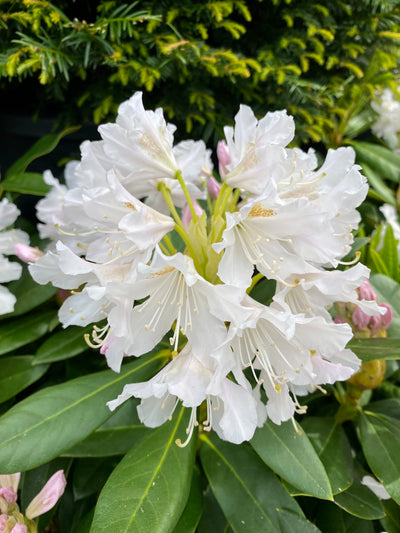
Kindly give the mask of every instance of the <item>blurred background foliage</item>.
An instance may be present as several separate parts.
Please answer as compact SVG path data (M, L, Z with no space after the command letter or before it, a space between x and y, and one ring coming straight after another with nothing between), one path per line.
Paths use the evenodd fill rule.
M367 129L374 117L369 105L377 90L386 87L396 88L398 73L400 30L400 4L394 0L351 0L347 1L313 0L229 0L225 1L155 0L128 2L92 0L85 2L30 0L2 0L0 4L0 85L3 95L2 109L24 110L38 116L56 115L61 126L87 122L103 122L114 119L118 104L138 90L143 90L146 108L163 107L169 119L193 137L213 142L221 135L222 127L231 121L240 103L250 103L256 113L263 115L266 111L286 108L296 119L297 144L322 143L326 146L337 146Z

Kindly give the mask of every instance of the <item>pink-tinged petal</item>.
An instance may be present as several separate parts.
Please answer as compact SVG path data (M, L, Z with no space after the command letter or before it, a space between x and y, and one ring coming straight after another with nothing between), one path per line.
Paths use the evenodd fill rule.
M360 330L365 329L368 325L372 319L377 318L381 319L378 317L372 317L364 313L358 305L353 312L352 316L352 320L356 328Z
M373 335L375 335L381 328L381 317L379 316L374 316L370 318L369 326L372 334Z
M227 167L231 162L231 158L228 147L225 141L223 140L217 143L217 154L219 165L219 172L222 177L226 175L229 171Z
M207 185L207 189L209 194L211 198L216 199L220 193L221 187L220 183L212 176L208 179Z
M8 504L16 503L17 499L17 494L11 486L7 487L4 487L0 489L0 497L4 499Z
M59 470L50 478L43 488L31 502L26 510L26 514L27 518L32 519L45 513L55 505L64 492L67 483L64 474L63 470Z
M392 321L393 317L393 313L391 307L386 303L384 303L379 306L386 308L386 312L385 314L381 316L381 328L385 330L389 327Z
M18 523L13 528L10 533L28 533L28 530L26 525Z
M40 257L44 255L42 251L37 248L35 248L23 243L18 243L14 245L15 253L19 259L27 263L35 263Z
M0 532L4 531L6 527L6 524L8 519L8 515L6 514L1 514L0 517Z
M334 323L339 324L343 324L347 323L345 319L341 317L337 316L339 317L335 317L334 322Z
M192 219L192 215L189 207L186 203L182 211L182 222L187 230L188 226L189 227L190 222ZM193 201L193 206L196 214L199 218L203 213L203 211L196 201Z
M17 473L5 475L0 475L0 487L12 487L16 493L16 491L17 491L20 479L21 473L19 472Z

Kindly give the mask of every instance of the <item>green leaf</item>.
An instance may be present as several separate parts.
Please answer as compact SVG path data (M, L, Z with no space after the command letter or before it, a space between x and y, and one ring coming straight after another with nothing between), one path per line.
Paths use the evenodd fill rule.
M119 455L125 455L132 447L136 443L150 431L142 424L140 425L125 426L106 429L98 429L92 433L85 439L64 452L62 456L75 457L101 457Z
M54 328L56 324L57 313L54 310L49 312L43 312L32 314L28 316L24 316L13 320L11 319L0 323L0 355L11 352L36 340L43 336Z
M388 179L397 183L400 181L400 156L389 149L381 145L359 141L352 141L349 143L355 149L357 156L357 162L363 165L365 162L369 167L383 178Z
M398 282L400 281L400 273L399 258L397 250L398 242L395 238L392 226L389 224L387 224L385 230L384 241L382 249L378 252L383 260L384 260L387 266L388 271L391 278Z
M321 502L318 507L317 526L325 533L374 533L375 530L372 521L363 520L348 514L335 505L325 502Z
M45 183L42 174L29 172L19 174L15 174L1 182L1 187L4 191L20 193L21 194L29 194L39 196L45 196L50 191L51 187Z
M107 401L114 399L121 391L123 385L132 381L146 379L159 368L163 354L153 352L147 356L142 356L134 362L123 366L120 375L109 370L81 377L62 384L42 389L16 405L0 418L0 472L7 473L29 470L52 459L82 440L111 416L111 412L106 405Z
M232 530L215 497L209 484L204 492L204 505L203 512L198 527L198 533L210 533L211 531L214 533L232 533Z
M392 190L387 186L382 178L375 172L363 161L362 168L362 173L366 176L371 187L377 194L382 202L388 203L392 205L396 205L396 199L394 194Z
M73 486L74 500L78 501L98 492L102 488L118 462L115 458L105 457L100 458L84 459L78 459L74 461L73 480Z
M39 285L33 280L28 271L25 265L20 279L9 283L6 287L16 296L17 300L13 312L1 316L0 318L3 319L10 317L15 317L24 314L45 302L52 297L59 290L49 283L45 285Z
M36 365L68 359L73 357L89 349L89 347L85 341L84 336L85 332L91 331L92 327L84 328L77 326L71 326L64 330L59 331L55 333L44 342L37 350L33 364Z
M351 349L363 362L366 362L379 359L394 360L400 359L400 338L354 338L347 344L347 348Z
M379 303L388 303L392 309L393 315L393 320L387 331L389 337L398 337L400 329L400 285L390 278L381 274L372 274L370 280L371 284L377 295Z
M25 355L27 356L14 356L2 358L0 360L0 402L3 402L11 398L42 377L47 370L49 365L39 365L34 367L32 366L33 356Z
M184 510L178 522L173 531L173 533L195 533L198 524L203 510L203 496L200 483L200 476L198 468L194 468L190 490L188 500Z
M9 168L6 174L7 179L12 176L24 173L31 162L40 157L49 153L55 149L60 141L63 137L78 130L81 126L72 126L65 129L61 132L57 134L47 134L42 137L19 159Z
M355 481L349 489L335 496L335 501L342 509L351 514L362 519L371 520L383 518L384 514L383 506L381 502L369 488L363 485L359 481Z
M370 248L368 253L369 261L369 266L374 272L385 275L385 276L389 276L389 270L387 265L383 258L374 249Z
M368 404L368 411L371 412L384 415L384 416L397 419L400 419L400 398L389 398L373 402Z
M321 461L304 431L299 436L290 421L284 423L279 426L267 420L264 426L256 431L251 444L259 456L271 469L285 480L301 490L303 494L310 495L323 499L333 499L332 493L327 474Z
M321 533L320 529L319 529L313 524L305 518L284 509L278 509L278 516L279 524L281 529L281 533Z
M400 506L396 504L393 500L386 500L382 502L384 509L385 513L385 517L381 521L382 526L387 533L400 533Z
M397 422L392 424L390 418L381 416L371 412L361 412L359 415L359 421L360 439L364 454L369 466L374 474L384 485L387 491L398 504L400 501L400 458L399 454L400 444L400 429Z
M209 435L202 434L201 458L202 464L214 494L218 502L235 533L258 533L263 530L272 533L280 533L278 509L286 509L302 516L302 512L297 503L286 491L273 473L247 445L234 445L221 440L213 433Z
M351 448L344 431L341 425L336 423L333 418L309 417L304 420L302 425L326 470L332 489L334 495L348 488L353 483L353 461Z
M194 461L197 439L193 435L187 446L182 448L175 443L176 439L183 436L189 420L189 410L181 407L171 421L165 423L158 429L153 431L136 445L122 460L110 476L99 497L90 533L135 533L141 531L150 531L154 533L172 532L187 502Z

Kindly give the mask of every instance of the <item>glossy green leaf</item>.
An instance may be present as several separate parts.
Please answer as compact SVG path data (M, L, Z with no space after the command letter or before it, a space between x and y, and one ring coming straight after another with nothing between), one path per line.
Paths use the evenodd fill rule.
M385 513L385 517L381 520L382 528L388 533L400 533L400 506L392 500L386 500L382 502L384 509Z
M143 424L139 425L117 427L106 429L98 429L92 433L85 439L64 452L62 456L75 457L101 457L119 455L124 455L142 438L150 431Z
M50 311L48 312L41 312L20 317L16 319L10 319L0 323L0 355L11 352L22 346L24 346L40 338L53 329L58 322L56 311Z
M344 431L341 425L336 423L333 418L309 417L302 424L303 428L317 452L320 459L326 470L332 489L333 495L341 492L349 487L353 481L353 461L351 448Z
M384 415L391 418L400 419L400 398L389 398L373 402L368 404L368 411L371 412Z
M182 448L175 443L177 438L183 438L189 420L190 412L183 407L176 412L172 420L166 423L143 439L123 458L111 475L99 496L90 533L132 533L148 531L154 533L172 532L185 506L189 493L197 439L193 436L187 446Z
M369 488L363 485L357 480L347 489L347 490L335 496L335 502L345 511L359 518L370 520L383 518L384 514L383 506L381 502Z
M281 529L281 533L321 533L320 529L319 529L313 524L305 518L287 510L283 509L278 509L278 516L279 524Z
M372 274L370 280L371 284L377 295L379 303L388 303L391 307L393 314L393 320L387 331L389 337L399 337L400 327L400 285L390 278L381 274Z
M83 459L78 459L74 461L73 478L72 482L73 486L74 500L77 501L99 492L104 485L111 473L118 463L118 459L107 457L99 457L101 458Z
M26 266L24 266L22 276L18 280L10 282L6 287L16 296L17 300L13 312L0 317L2 319L19 316L28 312L50 299L56 293L58 289L54 287L50 283L45 285L39 285L33 280L28 271Z
M212 491L209 484L204 492L204 503L203 512L198 527L197 533L210 533L211 531L214 533L231 533L232 531L227 520Z
M349 348L364 362L372 361L377 359L394 360L400 359L400 338L354 338L348 343L347 348Z
M258 533L263 530L272 533L280 533L278 509L286 509L302 516L302 512L297 503L286 491L276 477L248 445L237 446L221 440L213 433L209 435L202 434L201 458L202 464L214 494L227 519L236 533Z
M319 504L318 509L317 524L323 533L374 533L375 530L372 522L366 520L360 519L345 512L336 505L325 502Z
M18 174L24 173L31 162L40 157L49 153L55 149L60 141L63 137L78 130L81 126L72 126L65 129L61 132L57 134L47 134L42 137L20 158L11 166L9 168L6 174L6 179Z
M200 483L200 476L198 468L194 468L189 495L185 508L178 522L173 531L173 533L195 533L198 524L203 510L203 496Z
M85 341L84 334L92 329L91 327L87 328L82 328L78 326L71 326L64 330L59 331L55 333L44 342L37 350L33 364L36 365L63 360L73 357L89 349L89 347Z
M40 196L45 196L50 190L50 186L45 183L42 174L30 172L24 172L26 173L14 174L0 183L2 188L2 189L9 192L14 192L22 194L28 194Z
M390 418L381 416L371 412L361 412L359 416L359 421L360 439L366 460L373 473L384 485L387 491L397 503L400 503L400 457L399 453L400 445L400 428L397 421L391 422Z
M42 377L47 370L49 365L44 364L33 367L32 363L35 357L27 355L25 356L15 356L0 358L0 402L3 402L14 396Z
M365 162L369 167L383 178L388 179L397 183L400 181L400 156L391 150L381 145L360 141L351 141L351 144L355 150L357 155L357 162L363 165Z
M122 367L120 375L109 370L81 377L62 384L43 389L27 398L12 408L0 418L0 472L5 473L29 470L52 459L85 438L111 416L111 412L106 405L106 402L113 399L119 394L126 383L146 379L160 367L162 357L156 353L152 353Z
M298 434L290 421L284 423L279 426L267 420L264 426L256 431L251 443L256 452L271 469L285 480L301 490L303 494L311 495L323 499L333 499L332 492L327 474L322 463L305 432Z

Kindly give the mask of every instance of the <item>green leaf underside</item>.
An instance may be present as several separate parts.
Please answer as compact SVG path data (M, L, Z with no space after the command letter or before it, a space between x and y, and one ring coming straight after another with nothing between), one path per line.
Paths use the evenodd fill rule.
M51 330L57 315L55 311L38 313L12 320L5 321L0 324L0 355L8 353L28 344L38 339Z
M400 505L400 457L399 453L400 445L400 430L397 419L392 422L390 418L370 412L360 412L359 418L360 439L364 454L369 466L374 474L384 485L387 491L396 502Z
M250 443L262 460L276 473L291 484L300 489L302 493L323 499L333 500L332 492L327 474L321 461L304 431L299 436L290 421L284 423L279 426L267 420L264 426L256 431L254 436Z
M356 151L358 162L365 163L382 178L391 180L397 183L400 181L400 156L384 146L367 142L359 141L351 141L351 144Z
M393 360L400 359L400 338L359 338L357 339L353 339L348 343L347 348L351 349L363 362L366 362L378 359Z
M400 507L392 500L383 500L383 505L385 513L385 517L381 520L382 528L389 533L400 533Z
M390 278L382 274L373 274L370 278L370 282L378 297L378 302L387 302L391 307L393 314L392 322L387 331L389 337L398 337L400 329L400 285Z
M341 425L336 423L333 418L314 417L310 417L303 421L302 426L318 454L319 457L326 470L332 489L333 494L340 493L349 487L353 481L353 464L351 448L344 431Z
M192 480L188 500L181 516L172 533L195 533L198 524L203 510L203 496L201 488L199 471L196 467L193 472Z
M385 513L381 502L369 488L356 481L355 481L351 487L345 491L335 496L335 502L345 511L361 519L371 520L383 518Z
M17 300L13 312L0 317L2 319L19 316L28 312L46 301L56 293L58 289L54 287L51 283L44 285L40 285L35 282L30 275L25 265L22 275L18 280L11 282L7 285L8 289L16 296Z
M85 341L84 334L92 330L92 327L86 328L82 328L78 326L73 326L63 330L59 331L55 333L49 338L38 348L33 364L35 365L63 360L73 357L89 349L89 347Z
M0 402L3 402L11 398L42 377L48 368L48 365L40 365L33 367L32 363L35 357L27 355L25 356L17 356L5 357L0 359Z
M185 448L176 446L175 440L184 436L189 418L189 411L182 407L175 415L171 421L165 423L139 442L122 460L110 476L99 497L90 533L136 533L148 531L154 533L170 532L179 519L188 498L195 455L196 439L195 434Z
M273 473L260 459L251 448L246 445L239 446L220 440L214 433L207 436L203 433L202 437L201 456L202 465L205 471L213 492L228 521L236 533L258 533L265 530L271 533L280 533L278 514L278 509L287 509L303 517L302 512L296 501L290 496Z
M149 432L148 428L142 425L125 426L106 429L98 429L92 433L85 439L64 452L62 456L75 457L99 457L119 455L125 455L132 447L137 442Z
M109 370L81 377L60 385L53 386L39 391L16 405L0 418L0 470L3 474L28 470L49 461L85 438L112 415L105 402L115 398L125 383L146 379L160 367L162 356L157 353L151 353L147 356L143 356L134 362L123 366L120 375Z

